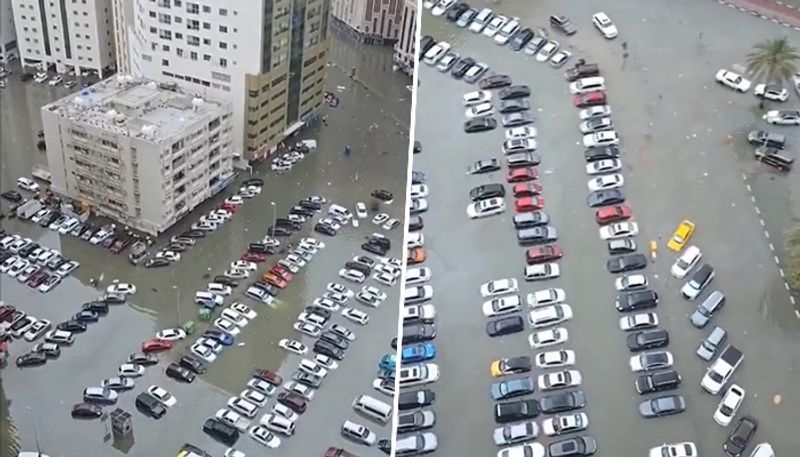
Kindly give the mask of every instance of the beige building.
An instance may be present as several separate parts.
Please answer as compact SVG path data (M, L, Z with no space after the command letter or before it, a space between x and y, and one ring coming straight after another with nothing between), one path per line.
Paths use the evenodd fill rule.
M129 76L118 76L98 83L90 88L42 107L41 111L53 191L91 206L94 211L126 225L153 235L162 233L194 208L223 189L233 179L232 162L232 113L230 104L197 97L148 81L135 79Z
M18 52L17 40L12 7L11 0L0 0L0 63L8 62L18 57L19 51Z
M395 64L400 69L409 75L413 76L414 67L417 60L415 56L416 46L417 12L417 2L413 0L403 0L403 10L401 26L400 37L394 47L393 59Z
M388 44L396 42L400 37L401 23L403 15L404 0L331 0L331 12L337 27L351 34L360 42L371 44Z
M329 0L134 0L128 36L131 74L178 85L189 92L232 101L234 152L249 160L264 157L289 135L301 128L322 104L326 79L327 39ZM119 27L118 33L125 34L126 27ZM122 4L127 0L114 0Z

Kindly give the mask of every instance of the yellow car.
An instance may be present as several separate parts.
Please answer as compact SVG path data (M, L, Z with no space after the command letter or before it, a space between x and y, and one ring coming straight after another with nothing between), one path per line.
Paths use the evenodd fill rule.
M494 361L490 364L490 369L492 377L499 377L511 374L522 373L531 371L532 365L530 357L526 356L519 356L517 357L502 358Z
M683 220L680 224L667 244L668 248L676 252L681 251L685 246L695 230L695 224L688 220Z

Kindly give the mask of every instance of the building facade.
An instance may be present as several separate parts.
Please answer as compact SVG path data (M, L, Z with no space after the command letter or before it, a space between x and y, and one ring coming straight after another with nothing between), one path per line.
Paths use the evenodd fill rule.
M12 7L11 0L0 0L0 62L4 63L12 60L18 58L19 54Z
M55 1L33 0L12 0L19 56L24 66L36 66L42 69L53 69L62 74L73 70L82 74L88 71L94 72L101 78L111 73L115 64L115 51L111 2L107 0Z
M121 75L100 82L88 89L42 107L41 111L53 191L89 206L96 212L149 234L156 235L162 233L194 208L223 189L233 179L232 162L232 113L231 104L198 97L156 83Z
M266 157L283 140L304 125L322 104L326 79L327 37L329 0L133 0L132 13L133 33L129 35L130 68L133 75L179 85L189 92L233 102L233 132L236 139L235 153L249 160Z
M400 36L401 24L403 16L404 0L332 0L331 12L337 27L352 34L358 41L370 44L389 44L397 42Z
M125 75L132 74L130 52L130 45L129 38L133 32L133 0L111 0L113 23L113 31L115 47L116 67L118 73Z
M413 76L414 67L417 60L415 56L416 47L417 9L417 3L413 0L403 0L403 9L401 27L400 38L394 46L393 59L396 66L408 75Z

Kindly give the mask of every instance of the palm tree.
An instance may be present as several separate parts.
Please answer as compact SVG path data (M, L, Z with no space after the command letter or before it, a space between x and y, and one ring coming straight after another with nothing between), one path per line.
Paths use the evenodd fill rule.
M746 65L747 71L755 77L762 80L766 83L781 83L790 80L797 71L798 62L800 62L800 54L796 48L790 44L787 37L769 40L754 45L753 49L746 57ZM763 108L763 98L759 106Z

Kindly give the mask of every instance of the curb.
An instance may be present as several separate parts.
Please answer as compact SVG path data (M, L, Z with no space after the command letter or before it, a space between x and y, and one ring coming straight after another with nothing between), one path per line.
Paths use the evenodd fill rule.
M771 22L796 31L800 31L800 26L793 25L781 20L780 15L769 15L765 14L760 11L746 8L737 5L735 2L727 0L716 0L719 4L734 8L741 12L748 13L761 19L770 21ZM786 4L780 1L775 1L776 4L789 8L797 10L793 5Z

